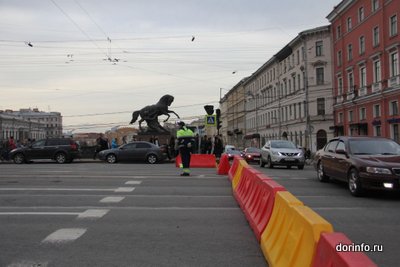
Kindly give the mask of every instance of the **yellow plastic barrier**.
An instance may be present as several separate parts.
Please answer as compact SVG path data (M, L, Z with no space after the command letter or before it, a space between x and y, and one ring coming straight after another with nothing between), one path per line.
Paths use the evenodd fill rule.
M232 187L234 191L238 185L242 175L242 171L244 167L248 167L248 163L244 160L239 160L239 164L233 178L232 183Z
M332 226L324 219L288 192L277 192L273 212L270 220L266 228L261 237L261 248L270 266L289 267L295 266L306 267L311 266L313 257L317 246L318 241L322 232L333 232Z

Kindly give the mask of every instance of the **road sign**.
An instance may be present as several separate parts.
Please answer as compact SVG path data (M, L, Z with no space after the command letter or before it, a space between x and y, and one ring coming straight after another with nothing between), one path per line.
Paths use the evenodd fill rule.
M208 126L215 126L216 124L216 116L214 115L206 115L205 118L205 124Z

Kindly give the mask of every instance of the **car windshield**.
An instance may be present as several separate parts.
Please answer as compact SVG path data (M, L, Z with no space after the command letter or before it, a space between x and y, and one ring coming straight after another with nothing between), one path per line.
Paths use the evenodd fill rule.
M350 140L349 143L350 150L352 154L357 155L400 155L400 146L396 142L389 140Z
M296 149L296 146L292 143L288 141L274 141L276 142L271 142L271 148L285 148Z

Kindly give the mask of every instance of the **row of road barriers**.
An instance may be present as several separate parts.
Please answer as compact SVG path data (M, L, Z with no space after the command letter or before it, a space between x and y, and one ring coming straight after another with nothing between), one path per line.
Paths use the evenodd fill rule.
M261 249L270 267L362 267L377 267L375 263L362 252L346 252L337 250L337 245L342 244L350 245L353 243L342 233L334 232L332 225L276 182L269 177L249 166L246 161L236 155L231 167L226 155L223 155L217 170L217 174L227 174L231 182L234 196L245 215L257 239L260 243Z

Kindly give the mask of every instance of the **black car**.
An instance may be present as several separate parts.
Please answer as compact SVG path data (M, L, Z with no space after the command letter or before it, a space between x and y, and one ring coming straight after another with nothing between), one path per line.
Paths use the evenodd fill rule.
M48 138L46 139L38 140L29 145L25 147L16 148L10 152L10 158L17 164L26 163L36 159L49 159L54 160L59 164L72 162L76 158L80 158L79 146L75 141L70 138Z
M132 142L113 149L109 149L101 151L98 155L99 159L106 161L109 163L115 163L118 161L144 161L151 164L157 163L164 160L167 156L167 152L165 148L161 148L153 143L142 141L138 141L136 142Z
M392 140L379 137L352 137L343 136L332 139L328 142L323 149L316 152L314 164L317 171L317 177L322 182L327 182L331 178L341 180L348 183L348 187L352 195L359 196L363 194L366 189L376 189L392 191L400 189L400 145Z

